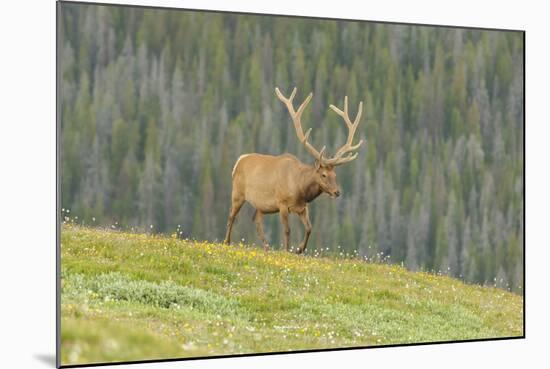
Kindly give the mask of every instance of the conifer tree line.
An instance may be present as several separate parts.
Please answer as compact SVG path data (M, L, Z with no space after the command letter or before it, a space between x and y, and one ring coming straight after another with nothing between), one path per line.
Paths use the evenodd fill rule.
M298 89L296 100L301 102L311 91L315 94L302 119L305 128L313 128L310 140L317 148L326 145L329 155L345 141L346 130L342 120L327 107L331 104L342 106L344 95L349 96L352 117L360 100L365 103L357 137L366 140L356 161L336 169L343 193L337 200L322 196L309 206L314 230L307 251L326 249L372 257L384 255L412 270L440 271L474 283L493 284L520 292L523 281L523 133L523 33L515 32L326 20L74 4L61 5L59 44L61 183L61 204L85 224L170 233L178 230L184 238L222 240L230 204L232 166L241 154L255 152L270 154L292 153L305 162L313 162L295 135L288 113L273 92L276 85L287 95L295 85ZM251 208L244 208L235 224L234 235L248 243L257 242ZM276 248L283 236L277 215L265 217L266 236ZM291 223L293 245L303 236L298 220Z

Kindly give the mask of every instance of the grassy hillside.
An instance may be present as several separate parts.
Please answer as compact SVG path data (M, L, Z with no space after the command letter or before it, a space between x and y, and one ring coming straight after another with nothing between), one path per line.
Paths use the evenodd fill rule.
M66 364L293 350L514 336L522 336L522 297L499 289L468 285L451 278L424 273L412 273L399 266L367 263L363 261L300 256L284 252L263 250L242 245L225 245L186 241L173 238L107 231L64 225L61 238L62 264L62 363Z

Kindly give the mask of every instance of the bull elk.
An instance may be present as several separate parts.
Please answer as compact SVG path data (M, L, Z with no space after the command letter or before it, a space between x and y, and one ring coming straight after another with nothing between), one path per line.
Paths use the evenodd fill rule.
M309 94L296 111L292 102L297 92L295 87L289 98L284 97L277 87L276 95L285 105L292 119L297 137L307 150L315 159L314 165L305 164L289 153L276 156L253 153L241 155L235 164L232 173L232 202L227 224L225 243L229 244L234 221L245 200L255 208L253 219L258 234L266 251L269 245L263 230L263 214L279 213L284 229L284 249L289 250L290 229L288 219L290 213L296 213L305 227L305 237L296 251L301 254L306 248L312 228L308 212L308 204L318 197L323 192L334 198L340 196L340 189L336 178L335 167L356 159L358 152L353 152L361 146L362 140L353 146L353 140L362 112L362 102L360 102L356 119L352 122L348 114L348 100L345 96L343 111L330 104L330 108L342 117L348 129L347 142L330 158L325 157L325 146L319 152L308 140L311 128L304 134L301 122L301 117L313 94Z

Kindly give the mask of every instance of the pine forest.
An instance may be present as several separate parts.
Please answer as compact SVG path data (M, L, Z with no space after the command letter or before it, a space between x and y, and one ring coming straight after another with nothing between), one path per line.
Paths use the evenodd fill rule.
M63 3L60 8L58 49L60 174L62 215L92 226L178 235L183 238L214 241L223 239L230 205L232 167L240 155L254 152L277 155L287 152L312 165L313 161L295 135L288 112L275 95L275 86L288 95L297 86L297 102L313 91L313 98L302 118L305 129L313 128L309 140L318 148L326 145L330 154L345 142L347 131L341 119L328 106L343 106L344 95L349 97L351 117L355 115L359 101L363 101L363 116L356 139L365 139L357 160L336 169L343 194L336 200L324 195L309 205L313 231L306 254L350 255L402 264L409 269L448 274L471 283L494 285L523 294L524 132L524 34L520 32L289 17L89 5ZM252 219L253 209L247 205L241 212L233 230L234 238L259 245ZM278 215L265 216L265 234L275 249L280 247L282 232ZM303 227L296 217L291 223L293 245L302 238Z

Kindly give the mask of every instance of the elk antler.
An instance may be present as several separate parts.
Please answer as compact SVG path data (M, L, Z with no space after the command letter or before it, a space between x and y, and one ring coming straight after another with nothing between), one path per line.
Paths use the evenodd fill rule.
M357 157L358 153L351 153L345 156L343 155L356 150L363 144L363 140L360 140L356 145L352 145L354 136L361 117L363 104L362 100L359 104L358 112L353 123L351 121L348 114L348 97L345 95L344 104L344 112L331 104L330 108L343 118L345 123L348 128L348 137L346 142L336 153L333 158L323 159L323 164L335 166L343 164L352 161Z
M311 155L321 162L324 162L325 159L322 157L325 149L325 146L320 152L311 145L307 140L310 134L312 129L310 127L304 135L301 123L301 116L305 108L310 101L313 95L311 92L308 96L302 103L299 107L297 111L294 111L293 100L298 89L294 88L289 98L285 98L276 86L275 91L277 96L286 106L293 121L295 130L299 140L306 148Z

